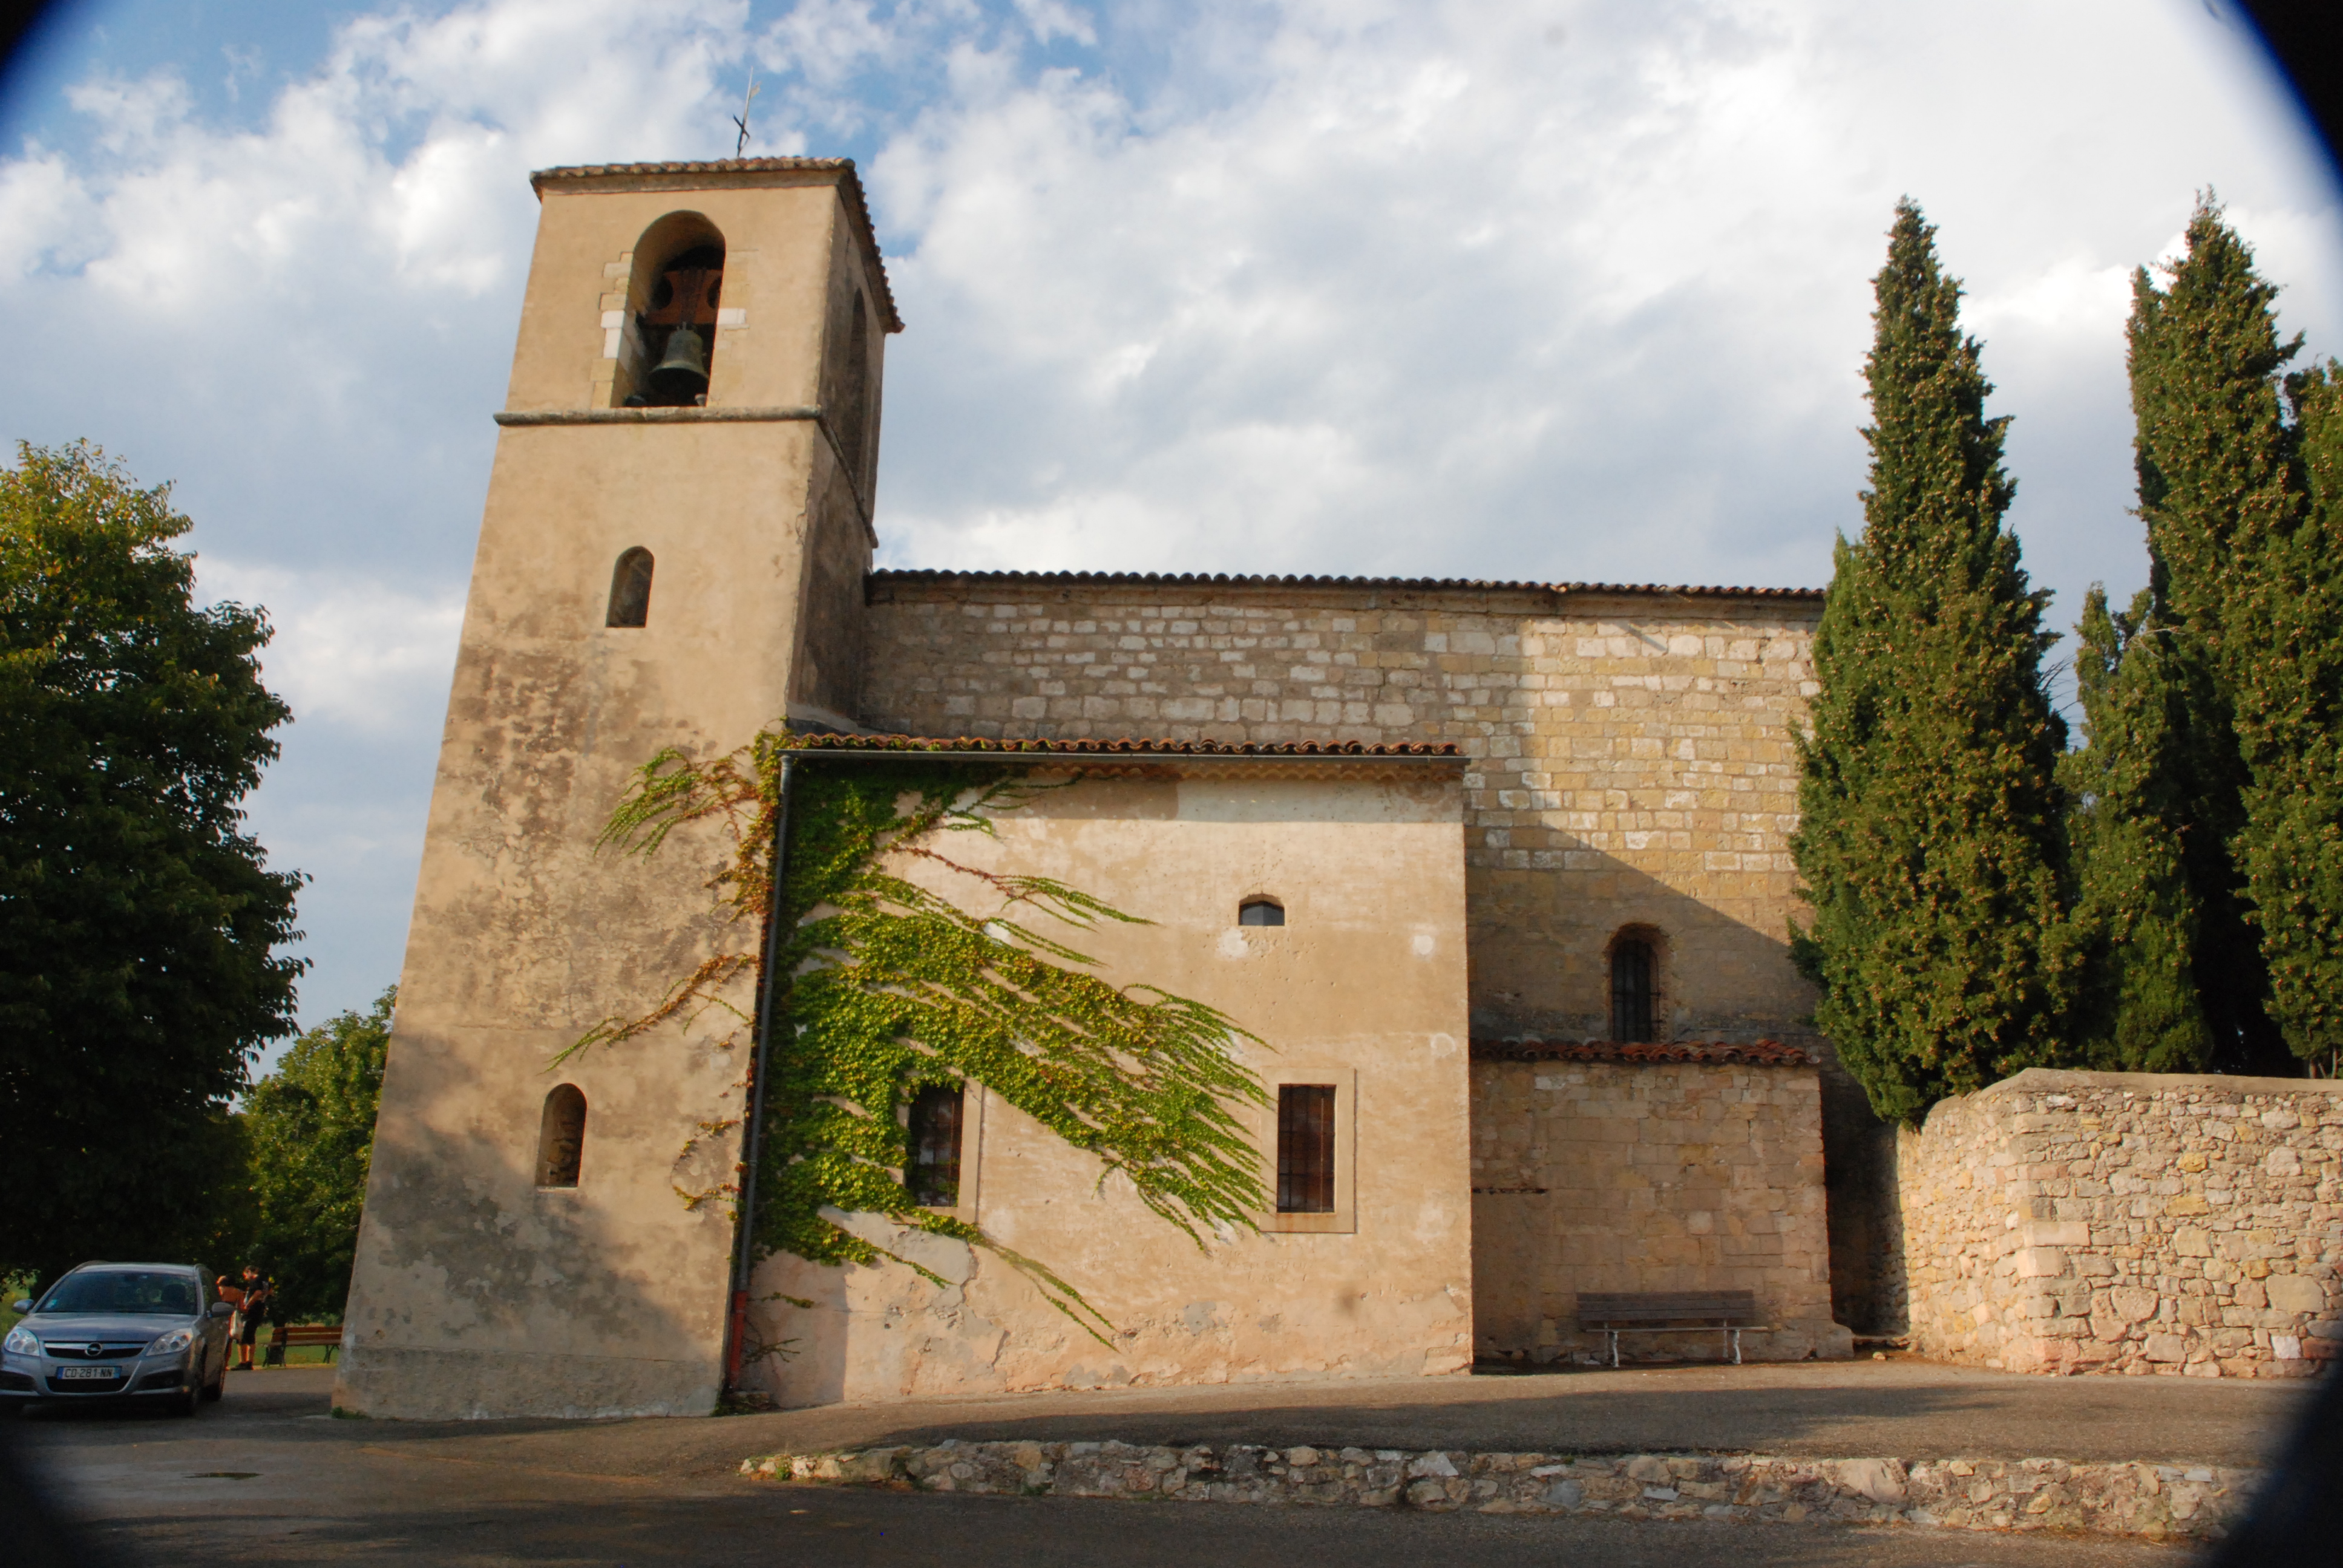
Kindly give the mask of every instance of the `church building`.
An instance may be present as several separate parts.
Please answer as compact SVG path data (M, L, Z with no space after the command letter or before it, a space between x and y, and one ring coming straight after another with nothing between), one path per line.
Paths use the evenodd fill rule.
M850 161L769 158L549 169L533 177L541 216L471 582L390 1048L336 1403L389 1417L705 1413L733 1385L786 1404L1045 1388L1441 1374L1610 1357L1580 1298L1604 1292L1748 1292L1748 1359L1847 1355L1867 1242L1854 1191L1877 1128L1807 1020L1813 994L1790 964L1796 756L1821 593L1810 589L1359 578L873 569L885 343L903 327ZM1257 1223L1192 1242L1038 1123L975 1084L913 1104L922 1197L1065 1278L1114 1326L1108 1343L1082 1332L997 1255L864 1215L840 1220L928 1270L764 1260L738 1314L730 1206L691 1199L733 1181L748 1059L734 1016L679 1016L645 1037L553 1061L598 1022L634 1015L730 940L707 885L728 849L716 829L686 829L648 860L596 849L633 773L665 747L710 760L784 719L805 739L793 767L982 756L1050 783L967 854L987 869L1060 879L1149 922L1084 935L1105 976L1198 998L1242 1024L1269 1104L1252 1115L1268 1193ZM1726 1355L1726 1336L1626 1341L1624 1354Z

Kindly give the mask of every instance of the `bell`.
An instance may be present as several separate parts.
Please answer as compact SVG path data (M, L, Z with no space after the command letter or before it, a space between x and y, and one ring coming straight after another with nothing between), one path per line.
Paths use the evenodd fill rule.
M670 334L662 361L650 371L648 379L652 388L664 397L688 397L705 391L709 382L706 347L700 336L689 327L679 327Z

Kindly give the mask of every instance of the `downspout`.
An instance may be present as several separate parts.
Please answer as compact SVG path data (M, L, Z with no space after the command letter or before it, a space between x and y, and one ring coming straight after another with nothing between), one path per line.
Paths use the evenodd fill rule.
M743 1359L751 1278L755 1264L754 1244L758 1173L761 1153L761 1138L778 963L784 935L780 906L786 860L795 754L783 753L778 779L769 905L758 987L749 1105L742 1142L739 1202L729 1305L726 1322L723 1389L727 1398L738 1392Z

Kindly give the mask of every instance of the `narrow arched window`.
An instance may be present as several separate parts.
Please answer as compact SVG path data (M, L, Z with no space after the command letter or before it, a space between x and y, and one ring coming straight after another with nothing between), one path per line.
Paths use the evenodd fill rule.
M1654 1039L1655 1013L1655 953L1652 942L1640 937L1624 936L1614 942L1611 953L1611 1035L1615 1042L1647 1042Z
M1253 899L1242 902L1239 912L1239 925L1245 927L1282 927L1285 923L1285 910L1280 903L1269 899Z
M537 1184L539 1188L574 1188L578 1186L588 1105L581 1091L572 1084L556 1085L546 1096L541 1115Z
M959 1204L964 1091L961 1086L930 1085L917 1091L910 1105L908 1128L909 1162L905 1181L915 1202L922 1207L949 1208Z
M654 562L650 551L637 547L621 554L614 568L606 622L608 628L644 628L647 623Z

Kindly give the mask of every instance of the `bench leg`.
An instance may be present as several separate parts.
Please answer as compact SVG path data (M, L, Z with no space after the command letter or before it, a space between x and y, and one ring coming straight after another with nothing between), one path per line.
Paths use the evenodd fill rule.
M1737 1328L1729 1331L1732 1348L1732 1359L1735 1365L1742 1365L1741 1341L1741 1332Z
M1609 1331L1611 1355L1611 1363L1616 1370L1620 1365L1619 1344L1619 1334L1616 1330Z

